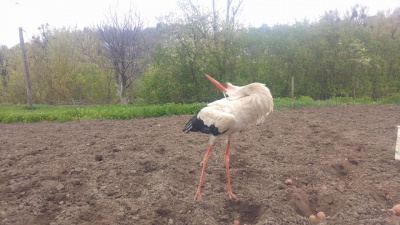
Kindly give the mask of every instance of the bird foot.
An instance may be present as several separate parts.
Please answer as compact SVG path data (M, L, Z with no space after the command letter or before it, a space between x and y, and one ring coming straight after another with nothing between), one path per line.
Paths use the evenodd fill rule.
M228 191L228 194L227 194L231 200L232 198L236 200L237 200L237 198L233 193Z
M194 201L196 201L196 199L202 200L202 196L200 192L198 191L197 190L195 197L194 196Z

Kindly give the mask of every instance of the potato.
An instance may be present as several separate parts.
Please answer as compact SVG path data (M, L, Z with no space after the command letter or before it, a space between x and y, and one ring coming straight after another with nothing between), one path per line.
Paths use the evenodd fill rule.
M286 179L284 183L287 185L292 185L293 183L292 179Z
M316 216L318 218L316 219L323 220L327 217L326 216L325 213L321 211L322 212L318 212Z
M393 210L395 215L398 216L400 216L400 204L395 205L392 209Z

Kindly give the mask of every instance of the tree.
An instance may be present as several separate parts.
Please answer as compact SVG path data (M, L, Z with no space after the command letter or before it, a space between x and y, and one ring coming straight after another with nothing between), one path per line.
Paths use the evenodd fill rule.
M103 51L109 61L109 64L114 73L116 88L120 98L120 102L124 104L128 103L128 100L125 95L126 89L131 86L134 81L141 75L146 68L149 62L149 44L145 37L142 35L143 27L143 23L139 15L130 8L127 14L126 14L121 18L118 16L116 11L112 12L111 9L105 21L95 27L95 34L100 42L99 51Z
M243 0L234 1L236 0L227 0L225 10L221 12L216 9L214 0L213 1L213 33L214 31L213 47L211 51L211 56L215 58L212 62L217 71L216 77L221 80L225 79L235 83L238 74L235 71L235 66L238 60L237 56L241 54L238 43L236 43L237 37L237 33L240 27L240 24L238 20L242 7ZM219 15L223 15L225 12L225 18L217 16Z
M8 61L7 56L8 50L7 46L0 46L0 75L1 83L3 88L6 88L8 84Z
M359 4L355 4L355 5L351 7L351 15L346 16L349 17L350 21L352 21L353 25L358 26L364 26L366 25L366 21L368 8L365 6Z
M172 92L164 94L167 95L158 97L164 101L197 102L202 101L205 85L203 77L209 67L210 57L210 49L212 45L212 22L211 13L205 10L191 1L179 1L178 4L182 12L183 16L179 17L172 15L162 18L160 22L159 29L162 35L166 36L164 43L157 49L154 67L159 67L152 70L153 74L153 80L158 80L158 87L163 90L169 90ZM174 88L170 90L167 86L164 86L165 83Z
M208 100L205 96L211 99L211 95L206 92L212 88L204 78L205 73L213 74L217 79L235 82L239 73L235 70L235 66L238 61L240 50L235 33L238 27L237 16L240 11L241 1L228 0L225 10L218 11L213 0L212 11L198 3L198 1L184 0L177 1L181 11L180 16L171 15L161 18L157 28L164 37L164 41L160 47L156 51L153 67L141 81L153 88L143 88L140 90L142 98L148 99L150 97L151 101L196 102ZM163 94L157 95L154 90L157 90ZM220 17L220 11L224 16ZM217 92L211 92L217 94Z
M400 27L400 7L399 7L395 9L388 19L389 19L390 27L390 33L391 37L393 40L396 39L396 33L398 38L398 31Z
M370 96L369 92L371 91L371 85L365 73L364 69L370 66L370 59L367 55L366 49L363 43L357 39L351 38L348 40L339 40L340 58L340 64L347 67L346 70L349 78L346 83L347 83L348 87L352 89L352 94L354 100L357 97Z

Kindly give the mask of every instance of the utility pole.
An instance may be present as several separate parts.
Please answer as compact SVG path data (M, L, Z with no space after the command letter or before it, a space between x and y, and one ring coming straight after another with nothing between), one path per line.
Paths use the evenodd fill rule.
M30 77L29 73L27 60L25 47L24 44L23 31L22 27L19 27L19 31L20 45L22 54L22 58L24 66L25 80L27 95L27 101L28 107L32 108L32 91Z

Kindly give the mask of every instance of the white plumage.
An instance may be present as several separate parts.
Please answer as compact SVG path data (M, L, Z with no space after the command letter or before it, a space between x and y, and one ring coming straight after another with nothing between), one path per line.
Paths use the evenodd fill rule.
M229 162L230 141L233 135L251 125L256 125L263 122L268 114L273 111L273 99L269 89L264 84L258 83L253 83L243 86L235 86L229 83L221 84L207 74L206 76L225 96L225 98L210 103L206 106L198 111L198 113L191 118L183 130L186 133L190 131L212 134L210 140L210 144L203 159L203 167L197 192L194 199L201 198L200 192L209 153L216 140L216 137L227 136L228 142L224 158L228 183L228 196L231 198L237 198L232 192L230 183Z

